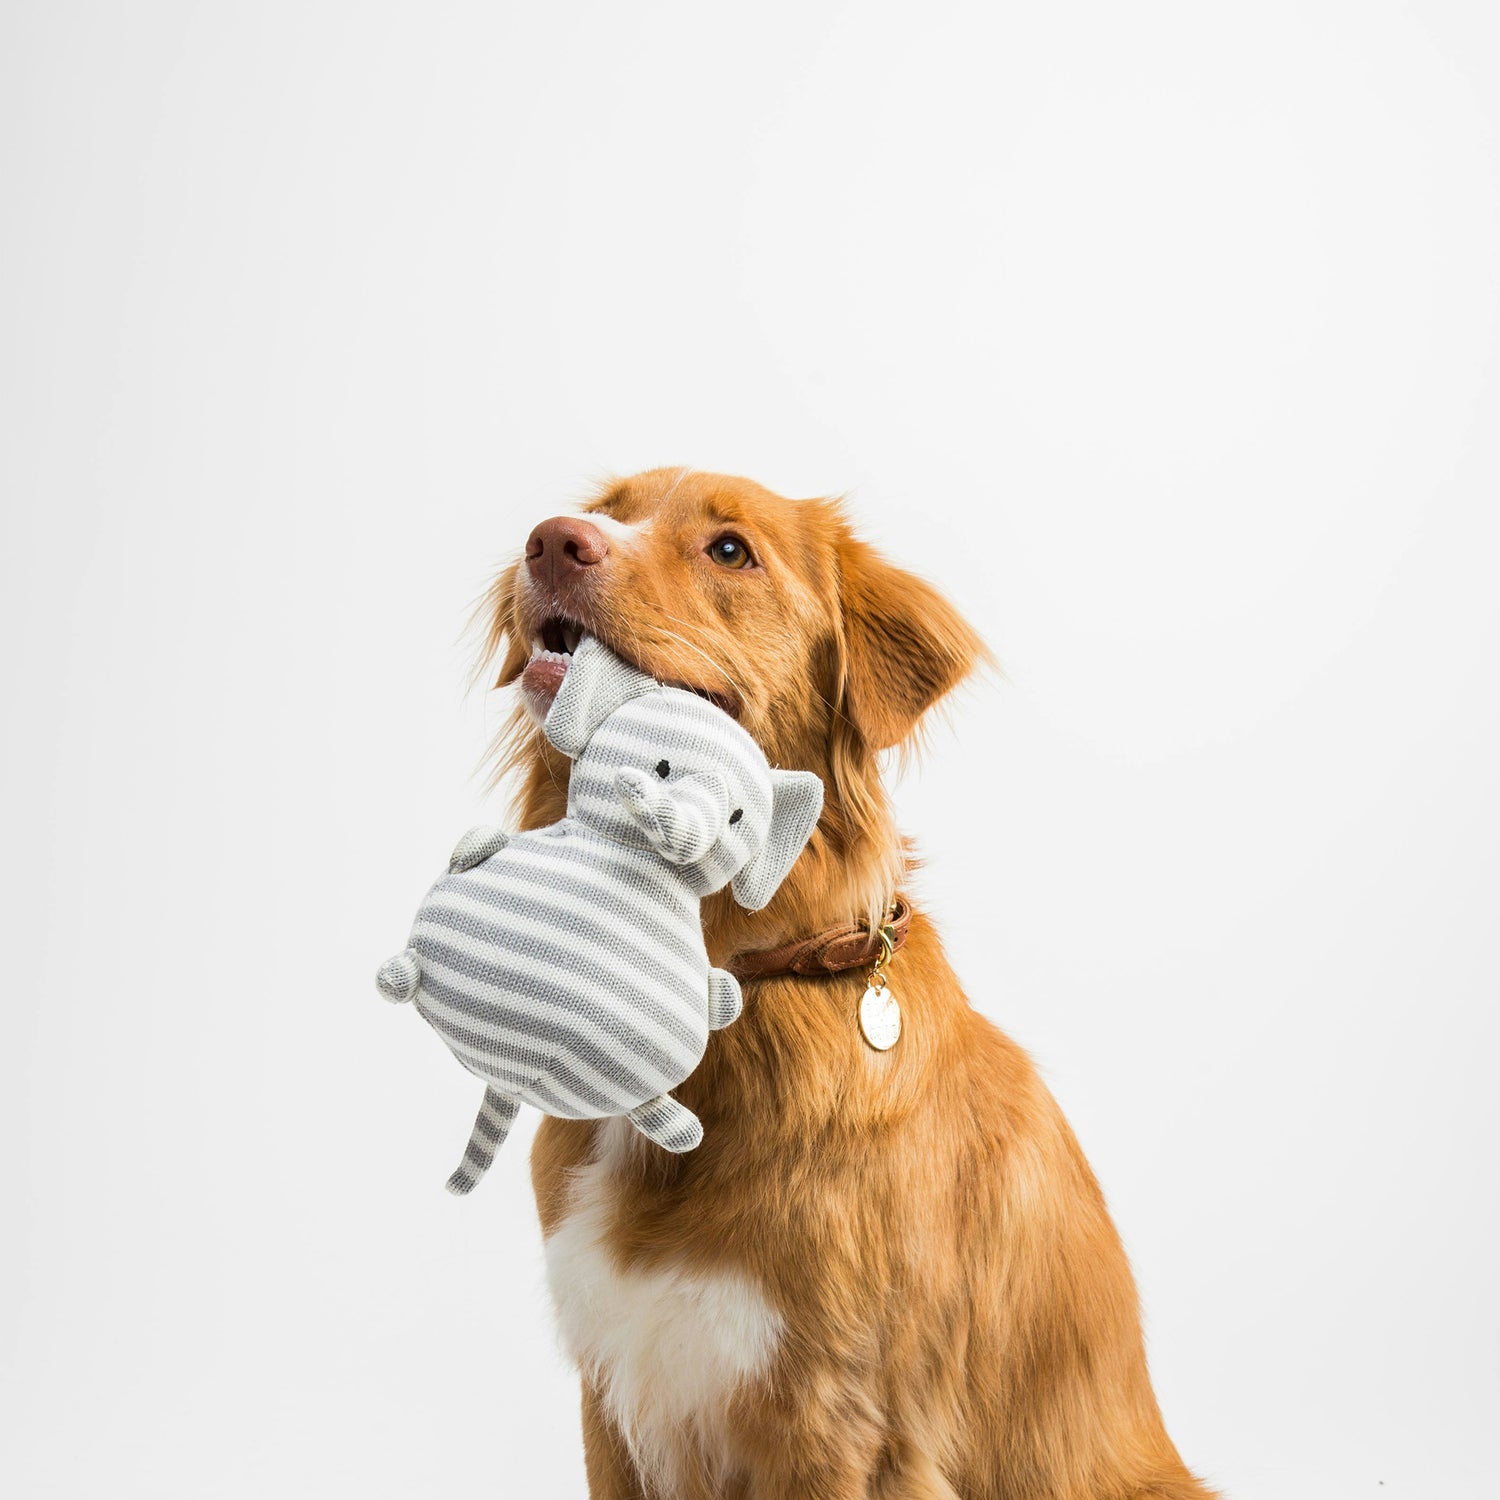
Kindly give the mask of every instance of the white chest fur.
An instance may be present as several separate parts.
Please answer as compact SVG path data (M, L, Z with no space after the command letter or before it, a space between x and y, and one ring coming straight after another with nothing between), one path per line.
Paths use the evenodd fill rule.
M615 1168L621 1152L641 1148L626 1120L614 1119L600 1123L598 1159L574 1175L568 1214L545 1243L548 1276L564 1346L599 1392L642 1471L665 1480L684 1459L713 1471L730 1467L725 1413L733 1392L768 1369L781 1336L783 1320L751 1281L738 1273L706 1274L673 1269L621 1270L605 1240L615 1211Z

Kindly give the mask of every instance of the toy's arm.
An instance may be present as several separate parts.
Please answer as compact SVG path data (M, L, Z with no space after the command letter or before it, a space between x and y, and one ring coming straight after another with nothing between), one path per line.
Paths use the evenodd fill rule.
M465 833L453 850L448 867L449 873L459 873L473 868L504 848L510 840L510 834L496 827L481 824Z
M664 1094L628 1112L628 1117L644 1135L665 1149L674 1153L681 1153L694 1149L701 1141L703 1133L702 1126L696 1115L669 1094Z
M708 978L708 1023L711 1030L721 1029L733 1023L739 1016L743 1007L741 987L735 976L727 971L710 967Z

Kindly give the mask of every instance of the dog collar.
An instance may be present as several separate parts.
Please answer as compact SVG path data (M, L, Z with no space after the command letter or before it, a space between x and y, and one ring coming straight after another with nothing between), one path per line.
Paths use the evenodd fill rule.
M771 949L735 954L725 967L741 981L789 975L821 977L865 966L880 969L905 942L913 913L908 903L898 896L894 899L887 920L874 930L867 923L845 924Z

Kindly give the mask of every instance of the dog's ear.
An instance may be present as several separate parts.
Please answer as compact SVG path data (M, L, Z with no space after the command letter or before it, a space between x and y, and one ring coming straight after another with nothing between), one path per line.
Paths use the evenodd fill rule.
M892 565L869 545L849 537L839 548L844 631L842 711L869 747L878 751L899 745L913 733L923 715L990 655L980 638L942 594L916 576Z
M492 687L507 687L519 677L529 658L529 643L520 638L515 627L515 600L520 564L516 563L500 573L475 606L471 627L481 642L475 675L489 670L497 658L501 658L498 673Z

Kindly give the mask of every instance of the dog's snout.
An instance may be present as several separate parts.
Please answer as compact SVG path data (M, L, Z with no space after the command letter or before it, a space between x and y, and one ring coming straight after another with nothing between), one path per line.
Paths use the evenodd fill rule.
M544 521L536 526L529 537L526 550L527 566L532 578L553 587L568 577L603 561L609 550L608 541L598 527L581 518L558 516Z

